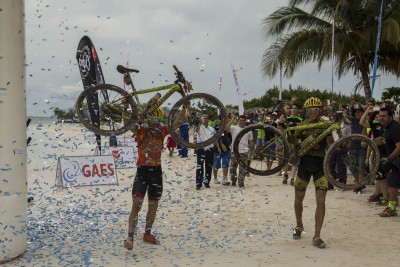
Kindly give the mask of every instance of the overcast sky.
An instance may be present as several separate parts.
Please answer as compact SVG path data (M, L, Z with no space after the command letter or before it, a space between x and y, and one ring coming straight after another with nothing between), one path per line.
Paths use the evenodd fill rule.
M245 100L261 96L274 85L279 86L279 76L272 79L262 78L261 63L263 53L273 40L266 40L263 31L262 19L287 2L278 0L134 0L25 0L26 25L27 85L27 99L28 115L43 116L51 116L55 107L66 109L74 106L75 100L83 89L75 56L78 44L82 36L88 35L94 44L99 56L106 82L122 86L122 79L115 69L118 64L125 65L128 61L130 67L138 69L140 73L135 75L134 80L137 89L143 89L172 82L174 78L173 64L177 65L192 84L195 92L205 92L215 95L226 104L237 104L239 100L236 91L231 65L235 67L241 91ZM305 66L290 79L283 79L283 88L302 86L312 89L331 89L331 65L329 61L319 73L316 65L310 64ZM339 80L334 76L334 91L349 94L359 79L351 74ZM382 76L377 82L374 97L380 99L381 91L387 87L399 85L395 78ZM152 95L141 97L145 101ZM173 99L167 104L174 104ZM218 83L222 79L221 87Z

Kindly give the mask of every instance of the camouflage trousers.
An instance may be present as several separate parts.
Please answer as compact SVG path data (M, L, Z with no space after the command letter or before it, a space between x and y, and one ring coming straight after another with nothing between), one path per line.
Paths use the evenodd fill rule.
M244 185L244 183L245 177L248 172L242 167L239 165L233 153L232 154L230 162L230 173L231 181L234 183L238 182L239 185ZM244 160L247 160L248 158L248 154L246 153L240 153L240 158ZM239 174L237 174L237 170L239 167Z

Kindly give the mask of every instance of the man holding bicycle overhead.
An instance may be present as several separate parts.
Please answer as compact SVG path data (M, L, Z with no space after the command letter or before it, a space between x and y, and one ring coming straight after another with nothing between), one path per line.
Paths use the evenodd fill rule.
M325 141L323 141L316 145L301 157L299 162L297 175L294 182L295 190L295 196L294 207L296 219L296 226L293 232L293 239L300 239L304 229L302 220L303 206L303 202L306 192L306 190L312 175L316 192L316 202L317 206L315 216L315 230L313 240L313 245L319 248L325 248L326 246L324 242L320 237L320 233L322 228L325 214L325 201L328 188L328 181L324 173L323 164L326 148L328 145L328 138L330 143L333 142L332 136L328 136ZM322 102L319 98L311 97L304 102L304 107L309 118L301 123L303 125L313 123L321 122L321 110ZM296 130L295 135L300 138L302 147L306 147L315 137L325 129L312 128L307 130L297 131Z
M141 209L146 192L148 195L148 209L146 219L145 232L143 236L143 241L152 244L158 243L155 237L150 233L155 219L159 201L163 191L163 187L161 161L161 153L163 149L163 142L166 135L168 134L167 127L162 125L161 120L163 117L163 111L158 108L150 117L148 121L148 126L139 126L137 130L136 139L138 149L137 170L132 189L132 197L133 201L129 219L128 238L124 242L124 247L129 250L133 250L134 237L136 228L138 221L138 214Z

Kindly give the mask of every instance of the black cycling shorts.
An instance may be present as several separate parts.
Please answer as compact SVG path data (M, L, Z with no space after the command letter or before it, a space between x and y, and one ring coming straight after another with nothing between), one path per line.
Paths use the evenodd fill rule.
M297 190L305 191L311 179L311 175L313 177L314 183L315 188L319 190L328 190L328 181L324 173L323 166L323 157L305 155L300 159L300 163L298 167L297 177L296 177L294 185Z
M400 172L391 172L387 174L387 178L386 178L388 182L388 186L392 188L400 188Z
M133 185L132 192L132 196L142 198L146 195L146 190L148 193L148 199L153 200L160 200L163 191L162 170L161 166L138 166L137 171Z

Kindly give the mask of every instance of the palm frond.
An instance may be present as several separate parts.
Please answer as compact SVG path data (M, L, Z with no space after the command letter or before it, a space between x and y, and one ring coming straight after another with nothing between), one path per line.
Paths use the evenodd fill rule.
M308 62L317 62L319 70L324 62L330 61L333 52L335 56L335 69L340 79L344 74L351 72L361 76L362 84L366 97L370 97L369 75L373 67L374 58L378 28L378 19L380 11L381 0L289 0L288 6L279 8L263 20L263 27L266 38L275 37L275 42L265 51L262 61L262 68L264 76L275 76L282 65L286 77L292 76L299 67ZM380 42L378 68L380 72L393 74L400 78L400 0L385 0L384 7ZM334 51L332 51L332 30L335 30Z
M302 29L325 29L330 27L332 25L327 21L322 19L304 11L296 7L282 7L274 12L263 20L265 36L268 38L271 37L282 35L285 31L290 32L295 32Z

